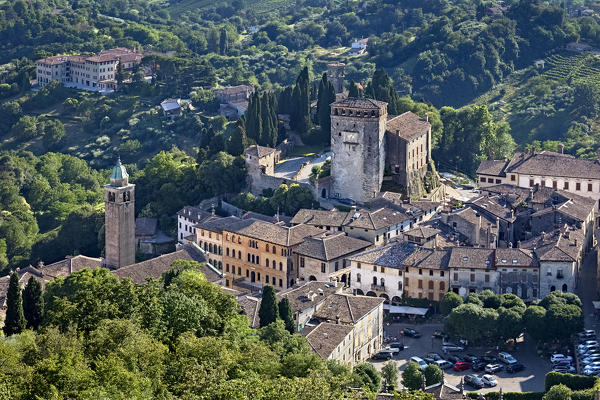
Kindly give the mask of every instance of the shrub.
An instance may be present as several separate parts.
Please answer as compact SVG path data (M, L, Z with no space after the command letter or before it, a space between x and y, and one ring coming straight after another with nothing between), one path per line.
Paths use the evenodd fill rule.
M545 391L549 391L552 386L562 384L566 386L572 390L577 391L586 389L590 389L597 385L598 378L591 376L584 376L580 375L566 374L555 372L550 372L546 375L545 384Z

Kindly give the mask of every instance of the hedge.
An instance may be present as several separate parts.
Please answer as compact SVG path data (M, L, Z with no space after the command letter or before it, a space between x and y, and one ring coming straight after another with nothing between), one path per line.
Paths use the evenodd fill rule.
M539 392L504 392L503 395L503 400L541 400L545 393ZM490 392L483 395L486 400L499 400L499 392ZM466 395L472 399L477 399L479 394L474 392L470 392ZM576 399L579 400L588 400L586 399Z
M547 391L553 386L560 384L562 384L568 387L574 391L581 391L587 389L593 389L596 385L600 386L598 378L591 376L587 376L568 374L561 373L555 372L550 372L546 374L545 383L545 391Z

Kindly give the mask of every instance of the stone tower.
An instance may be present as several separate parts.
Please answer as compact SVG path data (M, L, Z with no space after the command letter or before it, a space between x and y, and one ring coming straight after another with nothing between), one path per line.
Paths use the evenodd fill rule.
M345 63L331 63L327 65L327 76L329 81L331 81L335 89L336 94L343 92L344 88L344 81L345 77L344 73Z
M349 198L361 203L367 202L377 196L381 188L386 158L385 141L385 136L387 116L387 103L365 98L348 98L331 104L331 168L332 186L331 193L332 197Z
M104 186L105 204L105 265L110 268L118 268L135 263L135 229L134 206L134 193L135 185L128 183L128 174L125 168L119 159L110 176L110 184Z

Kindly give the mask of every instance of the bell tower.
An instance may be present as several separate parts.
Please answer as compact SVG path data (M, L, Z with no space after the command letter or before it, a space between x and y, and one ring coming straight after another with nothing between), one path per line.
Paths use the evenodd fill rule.
M104 186L105 210L105 266L115 269L135 263L135 228L134 205L134 193L135 185L128 183L129 177L125 167L121 163L119 158L116 165L112 170L110 177L110 184Z

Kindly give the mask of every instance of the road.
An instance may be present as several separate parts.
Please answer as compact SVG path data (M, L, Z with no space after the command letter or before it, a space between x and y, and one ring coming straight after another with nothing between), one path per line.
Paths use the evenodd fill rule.
M305 183L308 182L309 176L313 167L324 163L328 157L332 154L328 151L327 153L321 154L316 157L294 157L286 159L279 163L275 167L274 176L284 178L293 179L300 170L300 172L296 178L297 181ZM308 161L309 164L306 167L302 168L303 164Z
M549 361L541 358L537 355L534 343L529 338L525 341L520 340L515 351L511 353L518 361L526 366L525 370L515 374L510 374L504 371L495 374L499 386L492 388L485 388L477 391L483 393L493 391L498 391L500 386L504 392L515 392L544 391L545 374L551 370ZM384 335L396 337L405 344L405 350L400 352L394 359L400 370L398 387L402 387L401 382L401 373L411 356L425 357L428 352L435 352L443 356L440 339L432 339L432 332L443 327L441 323L429 323L425 324L393 324L384 328ZM451 385L458 386L463 376L471 374L481 375L485 372L475 372L471 370L456 372L447 368L444 372L445 381ZM417 329L423 336L418 339L406 337L399 337L399 331L405 327ZM464 352L454 353L458 355L465 354L481 355L492 349L495 354L495 349L471 347ZM380 371L385 361L373 361L373 365ZM464 390L471 391L476 391L475 389L467 386Z
M579 285L577 293L582 301L586 329L595 329L597 332L600 331L600 321L595 316L592 301L598 300L597 291L597 258L596 251L591 251L584 259L580 273Z

